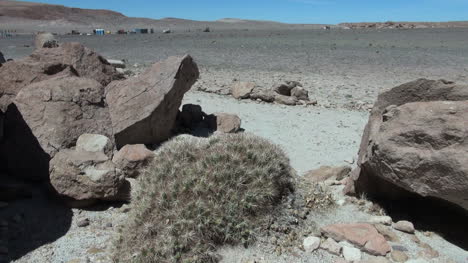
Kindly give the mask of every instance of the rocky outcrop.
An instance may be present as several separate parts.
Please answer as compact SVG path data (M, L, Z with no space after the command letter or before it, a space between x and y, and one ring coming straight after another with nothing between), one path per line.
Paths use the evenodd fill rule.
M468 210L468 146L467 142L468 132L468 116L468 87L458 85L444 80L434 81L421 79L400 86L381 94L375 104L364 132L359 153L358 168L353 171L352 179L347 186L347 192L366 192L375 196L391 199L398 199L406 197L408 193L416 194L423 197L431 197L447 201Z
M104 87L94 80L85 78L71 77L57 78L32 84L24 88L19 92L14 101L22 117L46 153L53 157L58 150L70 148L75 145L80 135L86 133L101 134L110 137L113 135L109 112L104 103Z
M149 144L162 142L170 137L183 96L191 87L198 78L199 74L198 67L191 57L187 55L183 57L171 57L164 61L155 64L145 72L137 77L126 80L112 82L106 89L106 94L107 102L109 106L113 129L117 146L120 148L128 144Z
M6 63L0 68L0 83L3 83L0 87L0 108L5 110L21 89L30 84L53 78L68 76L73 76L84 77L96 80L102 85L106 85L114 79L118 79L119 75L112 66L107 63L107 61L98 54L78 43L65 43L57 48L44 48L35 50L32 55L22 59Z
M39 33L36 35L34 44L36 49L43 48L55 48L59 46L58 42L55 38L53 34L44 32L43 33Z

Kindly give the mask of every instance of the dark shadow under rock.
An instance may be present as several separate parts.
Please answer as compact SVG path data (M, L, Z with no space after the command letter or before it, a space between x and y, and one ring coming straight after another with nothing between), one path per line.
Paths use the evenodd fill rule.
M425 197L415 194L394 186L380 182L378 185L387 185L386 191L394 193L393 198L376 198L373 200L380 205L395 222L402 220L406 220L412 222L417 230L422 231L428 231L437 233L451 243L455 244L463 249L468 250L468 224L468 211L447 201L435 198ZM368 197L373 198L373 196Z
M61 202L58 201L46 191L46 187L42 184L37 184L30 188L31 197L10 202L6 207L0 209L0 222L3 227L0 236L0 241L3 241L8 249L7 260L16 260L36 249L42 246L53 242L66 234L70 227L73 215L71 209L67 207Z

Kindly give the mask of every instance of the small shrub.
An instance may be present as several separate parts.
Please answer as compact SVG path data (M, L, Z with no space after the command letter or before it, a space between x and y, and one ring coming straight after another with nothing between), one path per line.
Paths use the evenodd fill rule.
M121 262L214 262L219 261L213 253L217 246L228 244L234 245L241 244L247 245L253 241L255 234L266 217L281 200L283 196L292 190L294 177L288 159L281 149L266 140L247 134L214 136L205 140L183 137L178 137L163 145L152 165L140 179L141 188L132 201L133 207L129 219L116 247L115 260Z

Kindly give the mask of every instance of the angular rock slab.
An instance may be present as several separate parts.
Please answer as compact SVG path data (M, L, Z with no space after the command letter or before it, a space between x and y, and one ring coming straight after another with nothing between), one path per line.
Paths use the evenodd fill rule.
M128 144L148 144L159 143L166 140L170 137L183 96L191 87L199 77L199 71L197 65L189 55L182 57L171 57L166 60L157 63L137 77L121 81L115 81L106 87L106 98L109 106L116 143L118 148Z
M337 241L347 241L352 244L357 246L363 250L373 255L384 256L392 250L390 246L385 239L372 225L368 224L361 223L359 224L341 224L329 225L321 228L322 233L326 236L332 238Z
M14 101L22 117L46 153L53 157L58 150L73 147L81 135L87 133L100 134L112 138L113 134L111 125L109 112L104 103L104 90L103 86L94 80L85 78L71 77L64 78L56 78L32 84L24 88L19 92Z

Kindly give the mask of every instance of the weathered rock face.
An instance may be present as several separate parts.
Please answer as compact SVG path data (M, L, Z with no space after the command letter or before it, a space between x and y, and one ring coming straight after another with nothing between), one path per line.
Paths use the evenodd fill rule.
M104 103L104 87L94 80L85 78L69 77L64 78L57 78L32 84L24 88L19 92L14 101L22 117L46 153L53 157L57 151L71 147L75 145L79 136L86 133L102 134L111 138L113 134L112 129L109 112Z
M288 96L277 94L275 94L275 102L278 102L276 103L292 106L297 105L298 101L296 97Z
M184 93L188 91L197 79L199 75L198 67L189 55L182 57L171 57L164 61L155 64L145 72L137 77L122 81L113 81L106 89L106 98L109 106L115 138L118 147L120 148L127 144L149 144L162 142L170 137Z
M53 78L64 76L75 76L84 77L96 80L102 85L106 85L114 79L119 78L119 75L112 66L108 64L106 60L93 51L78 43L63 43L60 47L48 49L48 48L37 49L33 54L26 58L6 63L0 69L0 83L3 83L0 87L0 108L5 111L8 106L21 89L30 84Z
M389 111L384 113L383 122L380 127L378 135L373 142L372 152L364 166L365 171L405 190L427 197L433 197L445 200L458 205L468 210L468 100L456 102L441 101L409 103L398 107L390 107Z
M359 153L358 168L353 171L352 178L347 186L347 192L367 192L376 196L393 199L401 198L410 193L446 200L467 209L468 171L467 119L468 87L460 86L443 80L435 81L421 79L400 86L381 94L375 104L364 132Z
M104 153L100 152L91 152L80 150L76 150L64 149L57 153L55 157L50 162L50 180L51 184L58 194L88 204L92 201L98 200L111 201L124 201L129 199L129 183L119 174L114 165Z
M140 144L138 145L126 145L121 149L114 155L113 160L117 168L123 171L126 177L134 178L138 177L143 169L151 162L155 155L154 153L146 148L145 145Z
M35 47L36 49L41 48L55 48L59 46L58 42L53 35L54 34L48 33L38 33L35 38Z
M233 84L231 88L231 93L234 98L239 99L244 99L249 98L251 93L255 87L255 84L250 82L237 82Z

